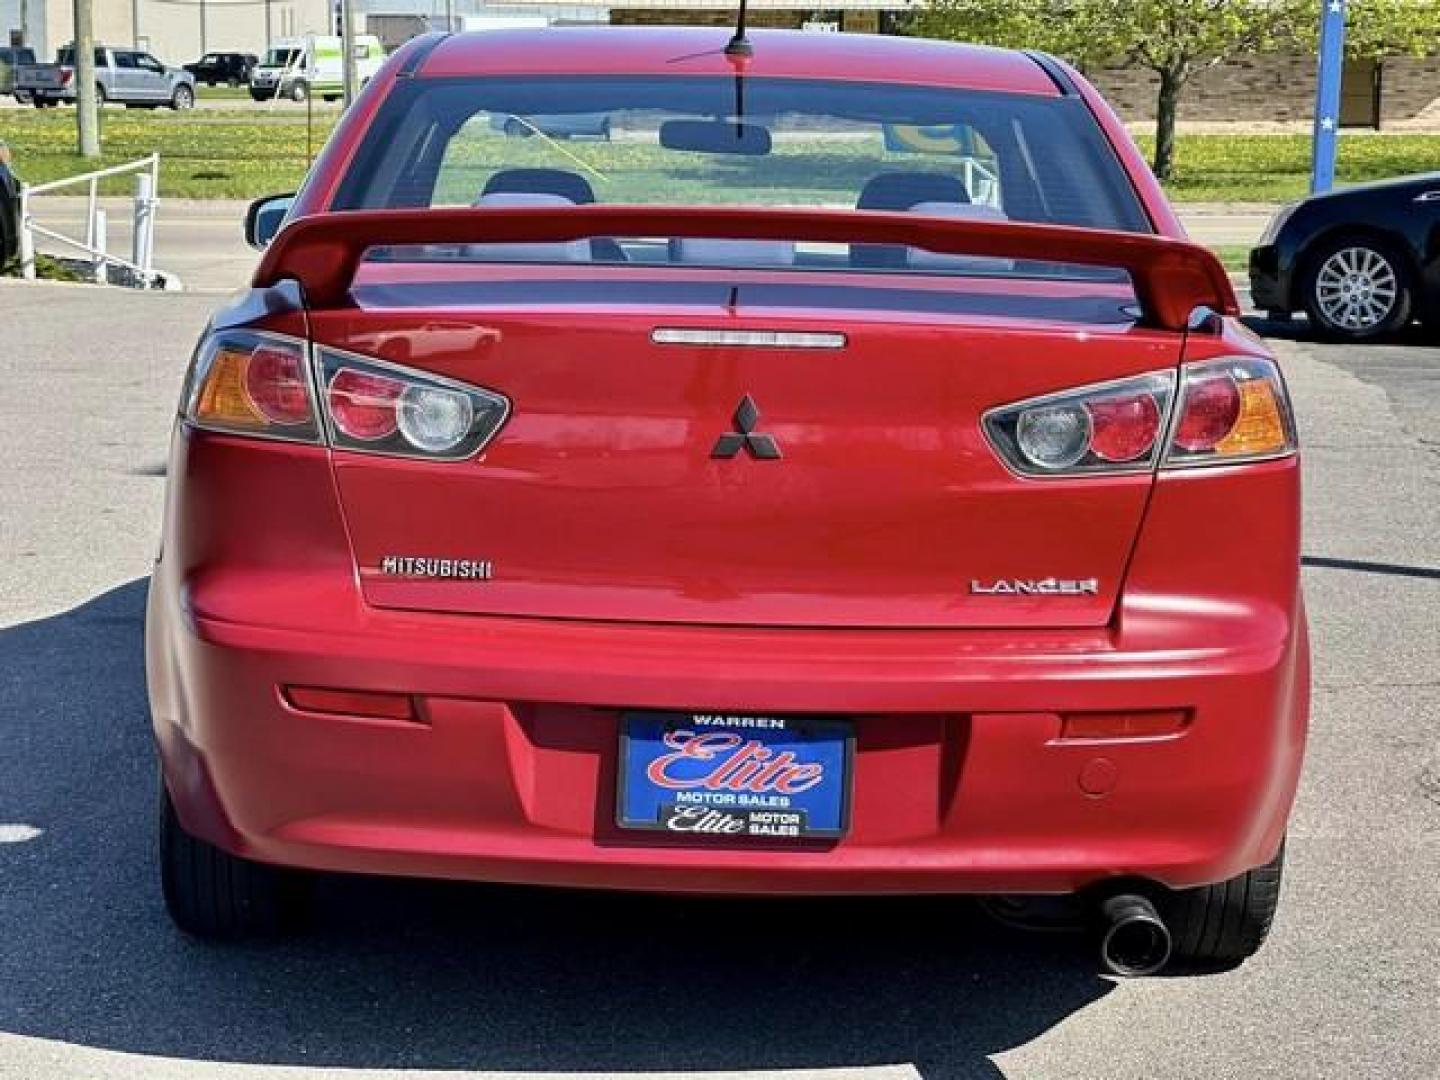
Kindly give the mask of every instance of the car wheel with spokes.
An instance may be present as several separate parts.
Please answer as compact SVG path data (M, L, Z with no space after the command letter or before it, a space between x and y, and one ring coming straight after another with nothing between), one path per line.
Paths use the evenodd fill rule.
M1408 268L1402 257L1387 244L1379 239L1350 237L1329 242L1309 259L1303 281L1303 302L1313 326L1322 337L1353 342L1373 340L1387 336L1404 326L1410 319L1413 292Z
M181 85L176 88L171 98L171 108L176 111L185 111L193 108L195 101L195 93L189 86Z

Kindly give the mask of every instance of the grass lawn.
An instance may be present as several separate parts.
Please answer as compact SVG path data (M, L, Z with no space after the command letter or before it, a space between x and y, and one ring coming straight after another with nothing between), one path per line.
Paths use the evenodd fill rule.
M1171 199L1177 202L1244 201L1277 202L1298 199L1308 191L1311 147L1309 136L1296 134L1263 134L1249 135L1191 134L1178 137L1176 174L1166 186ZM1343 132L1340 137L1337 176L1339 183L1354 183L1414 173L1440 171L1440 134L1361 132ZM1151 153L1149 140L1142 140L1142 150Z
M779 179L790 201L800 196L827 202L847 203L883 152L858 140L779 140L770 159L693 159L638 142L545 144L542 140L510 140L480 127L446 167L450 182L442 193L449 201L468 202L497 166L546 165L587 172L603 201L623 201L663 189L669 198L713 202L718 191L737 201L774 196L768 191ZM161 152L161 195L191 198L245 198L294 189L337 118L333 110L317 111L308 134L304 111L250 107L237 99L246 91L202 87L204 97L237 97L235 108L206 109L183 114L104 109L102 123L106 165ZM1306 136L1189 134L1179 137L1177 173L1168 190L1175 201L1282 201L1305 193L1309 166L1309 140ZM74 111L8 110L0 114L0 137L11 145L19 175L36 183L84 171L87 165L74 154ZM1340 140L1339 179L1346 183L1440 169L1440 135L1347 133ZM915 155L883 155L898 168L914 168L919 163ZM109 189L116 194L130 191L134 181L122 180Z
M1236 272L1244 272L1248 271L1250 247L1246 245L1222 245L1211 245L1211 249L1224 266L1227 271Z
M110 107L101 111L101 127L105 166L161 153L161 196L188 198L246 198L295 189L309 164L305 113L289 114L257 107L175 113L168 110L142 111ZM96 168L75 154L75 117L73 109L0 111L0 137L12 148L16 172L25 180L36 184ZM335 112L317 113L308 140L310 153L318 153L336 118ZM108 193L125 194L133 191L134 178L120 178L101 188ZM220 94L223 88L203 88L202 95Z
M250 100L250 93L246 86L231 87L224 83L213 86L197 83L197 93L199 98L203 100L213 99L217 100L246 101Z

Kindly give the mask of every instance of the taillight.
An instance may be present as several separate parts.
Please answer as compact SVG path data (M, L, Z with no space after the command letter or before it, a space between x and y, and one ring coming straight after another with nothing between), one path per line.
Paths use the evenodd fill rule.
M68 86L74 76L74 69L67 67L62 67L59 72L60 76L60 83L62 87Z
M1166 371L1043 397L988 412L984 418L985 431L1002 458L1015 472L1031 476L1044 476L1145 471L1153 467L1158 455L1164 423L1174 393L1175 373Z
M222 331L205 339L197 352L184 397L183 416L195 426L215 431L318 444L327 443L338 449L429 459L456 460L473 456L493 437L508 416L510 402L492 391L360 356L311 345L302 340L264 332Z
M1296 445L1293 418L1283 380L1272 360L1249 357L1233 357L1182 366L1178 396L1173 372L1155 373L1041 397L990 411L982 421L988 438L1003 461L1018 474L1035 477L1151 471L1156 467L1189 467L1277 457L1294 452Z
M1277 457L1293 453L1296 447L1294 420L1286 388L1276 365L1266 358L1232 357L1185 366L1177 406L1178 418L1164 466L1193 466Z
M368 443L387 438L397 431L395 404L404 389L400 380L359 371L353 368L342 368L329 379L326 401L333 424L342 437L360 442Z
M472 457L491 439L509 414L509 400L492 391L335 350L317 346L316 365L332 443L336 448L409 457L451 460Z
M307 345L303 341L278 335L244 331L224 331L208 337L199 348L191 374L184 409L185 417L199 427L225 432L312 443L320 442L320 430L313 403Z

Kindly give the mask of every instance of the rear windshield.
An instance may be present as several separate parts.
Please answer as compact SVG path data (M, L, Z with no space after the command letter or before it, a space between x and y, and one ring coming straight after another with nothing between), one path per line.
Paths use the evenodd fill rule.
M418 79L397 83L369 130L334 203L336 209L585 203L871 209L954 217L1033 222L1139 232L1151 231L1137 196L1094 117L1080 99L894 85L768 78L603 76L532 78ZM827 253L766 242L733 245L726 257L771 266L824 262ZM1003 273L1014 268L994 260L970 260L968 270ZM896 263L895 252L864 250L860 261ZM494 258L510 258L521 245L490 245ZM619 251L630 261L651 259L634 246ZM717 251L714 245L690 244L691 251ZM676 261L676 244L664 248L670 261Z

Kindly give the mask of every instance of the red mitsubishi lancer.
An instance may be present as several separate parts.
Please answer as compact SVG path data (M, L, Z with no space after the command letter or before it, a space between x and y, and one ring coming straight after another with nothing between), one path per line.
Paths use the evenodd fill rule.
M1241 325L1228 276L1183 230L1114 114L1077 72L1045 55L860 35L609 28L524 30L418 38L397 52L347 112L299 194L256 203L247 228L265 253L249 290L206 328L187 374L171 451L164 542L150 591L147 637L150 700L164 779L159 852L169 912L191 934L228 937L282 922L303 869L708 894L1066 894L1095 916L1111 971L1234 965L1258 949L1271 924L1308 717L1308 646L1299 582L1299 467L1291 408L1276 362Z

